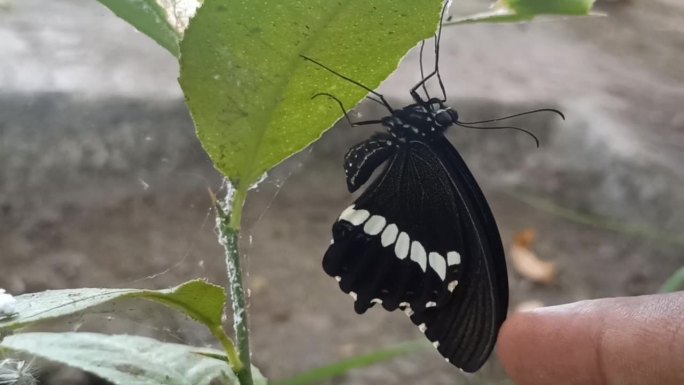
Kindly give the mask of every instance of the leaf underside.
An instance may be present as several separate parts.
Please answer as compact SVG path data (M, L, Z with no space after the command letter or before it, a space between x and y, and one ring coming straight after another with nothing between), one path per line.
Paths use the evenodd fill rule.
M0 347L35 356L84 370L119 385L239 385L238 380L226 362L193 352L193 347L185 345L166 343L145 337L122 335L107 335L95 333L22 333L6 337L0 344Z
M83 288L77 289L51 290L36 293L24 294L16 297L17 302L14 316L0 320L0 330L14 330L43 321L86 311L93 307L117 300L129 298L138 298L158 302L182 311L192 318L210 327L221 325L221 318L224 304L226 299L225 293L221 287L208 283L202 280L194 280L173 288L160 290Z

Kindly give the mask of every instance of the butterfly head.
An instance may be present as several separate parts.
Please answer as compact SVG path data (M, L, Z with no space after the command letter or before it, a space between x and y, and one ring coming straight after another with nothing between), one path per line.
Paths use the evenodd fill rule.
M458 121L458 115L456 111L447 106L440 99L432 98L426 102L413 104L407 106L399 110L395 110L391 115L384 118L383 123L387 128L390 134L401 139L426 139L437 133L441 134L450 126Z

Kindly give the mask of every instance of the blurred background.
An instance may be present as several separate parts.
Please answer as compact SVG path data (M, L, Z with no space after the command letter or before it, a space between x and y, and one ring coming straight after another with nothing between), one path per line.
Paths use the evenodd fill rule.
M548 20L522 25L470 25L444 29L441 66L450 102L464 121L482 120L543 107L562 109L566 122L551 114L538 114L514 121L517 126L534 131L542 143L538 150L528 136L512 131L477 131L453 127L449 134L483 188L499 224L510 265L511 309L562 303L590 298L654 293L684 260L684 8L680 0L605 0L596 7L608 16ZM168 287L198 276L225 283L223 253L217 242L208 189L220 190L220 179L198 143L177 82L178 64L170 54L93 0L1 0L0 11L0 286L13 294L73 287ZM320 268L334 219L354 199L346 192L341 156L352 145L368 137L375 127L352 128L342 122L309 148L277 167L249 198L242 238L251 297L250 309L254 363L270 378L283 378L305 370L422 336L404 316L375 309L360 317L353 312L352 302ZM149 304L128 302L48 326L53 330L98 330L133 333L202 345L212 341L201 327ZM429 349L382 364L351 372L329 384L510 384L494 356L480 372L465 376ZM409 102L408 90L418 79L417 52L412 52L380 90L397 106ZM72 369L44 366L43 384L100 384L105 382ZM460 0L452 5L453 16L485 10L488 0ZM365 116L381 116L375 105L363 103L355 109Z

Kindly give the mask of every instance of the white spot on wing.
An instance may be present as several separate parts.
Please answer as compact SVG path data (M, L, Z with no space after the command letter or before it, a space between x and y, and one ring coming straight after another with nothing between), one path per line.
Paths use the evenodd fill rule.
M447 262L448 266L457 265L461 263L461 255L456 251L451 251L447 253Z
M349 294L356 302L357 299L357 293L353 291L350 291Z
M434 307L436 306L436 302L432 301L430 301L425 304L426 309L427 308Z
M438 348L440 345L439 341L436 341L431 344L436 348Z
M395 252L396 256L400 259L404 259L408 256L410 241L409 236L405 232L401 232L398 237L395 247Z
M458 284L458 280L454 280L450 282L447 287L450 293L451 292L452 292Z
M363 229L366 234L371 235L376 235L380 233L384 228L386 224L385 218L379 215L372 215L365 224Z
M378 298L375 298L370 301L371 303L382 304L382 300Z
M432 268L439 276L444 281L446 274L446 262L443 256L438 253L434 252L429 252L429 263Z
M344 220L349 221L349 219L355 212L354 205L352 205L343 210L338 219L338 221L340 220Z
M381 244L385 247L386 247L394 243L397 237L398 233L398 229L396 225L394 224L389 224L384 230L381 236Z
M358 226L362 224L369 218L370 214L367 210L356 210L353 214L348 220L349 222L355 226Z
M426 325L423 323L419 325L418 324L418 328L422 333L426 333L425 332L427 329Z
M422 245L417 241L413 241L411 245L411 260L412 260L420 265L421 269L425 272L427 268L427 259L426 252Z
M334 278L337 282L341 282L342 278L339 276L335 276Z
M404 309L405 314L410 317L411 316L415 313L413 311L410 307L406 307L408 308Z

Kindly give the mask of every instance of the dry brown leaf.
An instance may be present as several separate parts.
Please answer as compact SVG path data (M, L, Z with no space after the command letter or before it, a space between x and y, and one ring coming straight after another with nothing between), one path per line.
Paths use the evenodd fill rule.
M517 234L514 238L513 246L511 246L509 255L514 269L523 277L533 282L541 284L550 284L554 282L556 277L556 266L551 262L541 260L532 250L532 246L536 236L535 231L531 229L525 229Z

